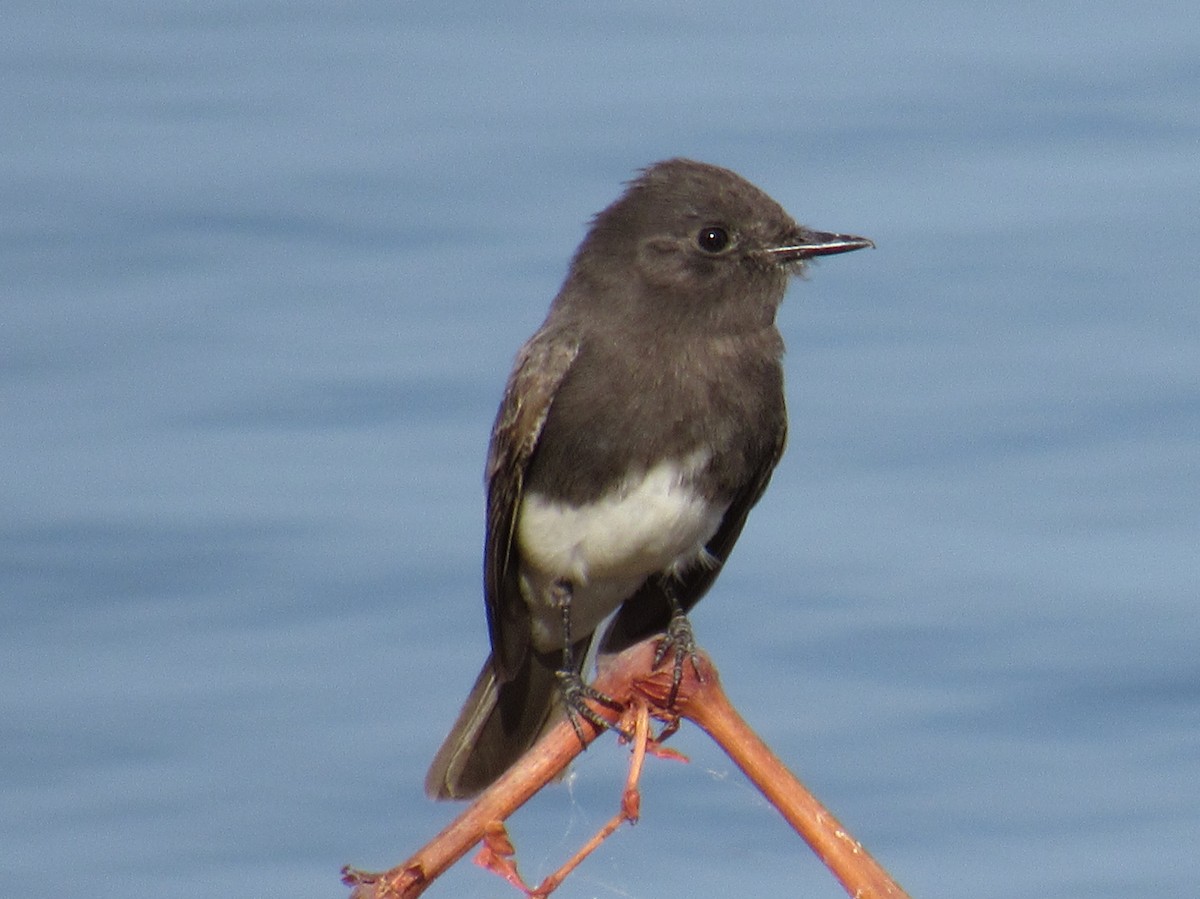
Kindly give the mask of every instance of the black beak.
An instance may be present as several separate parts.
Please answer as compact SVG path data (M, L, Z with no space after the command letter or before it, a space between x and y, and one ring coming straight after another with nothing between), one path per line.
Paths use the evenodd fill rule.
M872 240L857 236L804 230L797 235L797 240L786 245L767 249L767 253L775 262L784 263L805 260L813 257L837 254L875 246Z

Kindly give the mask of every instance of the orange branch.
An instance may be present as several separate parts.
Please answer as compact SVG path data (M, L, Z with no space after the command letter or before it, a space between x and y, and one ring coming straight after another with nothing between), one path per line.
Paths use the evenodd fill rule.
M594 687L622 702L636 714L637 752L623 796L621 811L561 869L532 892L519 879L501 823L531 796L562 773L583 748L571 724L564 720L438 835L408 860L385 873L371 874L345 867L342 880L354 887L350 899L412 899L487 835L487 847L504 876L532 896L546 896L578 863L626 820L635 820L639 803L636 781L646 743L647 709L673 726L677 715L692 720L713 738L788 821L830 869L849 894L859 899L907 899L907 894L757 737L724 695L716 669L702 652L695 667L686 665L674 709L664 708L671 690L671 671L652 668L656 640L651 638L604 662ZM596 739L596 730L584 720L582 726L587 744ZM614 723L618 714L598 705L596 711Z
M714 739L763 794L779 811L837 878L849 895L861 899L907 899L907 894L843 826L783 764L749 726L729 701L721 686L718 673L707 656L699 654L700 678L693 678L685 697L682 688L677 706L682 717L692 720ZM670 690L670 678L668 672L656 672L636 685L653 701L665 701Z

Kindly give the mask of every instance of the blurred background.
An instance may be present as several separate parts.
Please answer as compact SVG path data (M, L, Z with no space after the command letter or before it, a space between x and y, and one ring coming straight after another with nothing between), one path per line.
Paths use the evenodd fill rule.
M487 651L480 583L483 451L514 351L541 320L589 220L643 164L681 154L737 169L811 227L869 235L879 249L824 261L792 287L779 319L788 347L791 446L723 575L692 621L747 719L915 897L1193 897L1200 870L1200 364L1200 35L1192 4L710 3L212 2L14 2L0 37L0 694L0 891L13 896L341 897L340 865L383 868L402 861L458 810L423 798L423 773ZM650 766L640 825L619 833L563 886L561 896L842 895L840 887L724 758L690 727L673 741L693 762ZM524 873L536 883L614 811L627 752L608 739L511 824ZM429 896L515 896L504 883L464 861Z

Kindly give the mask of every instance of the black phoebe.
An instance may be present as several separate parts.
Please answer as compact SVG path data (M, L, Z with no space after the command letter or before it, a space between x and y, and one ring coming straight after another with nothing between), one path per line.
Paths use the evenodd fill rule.
M492 652L428 773L425 790L436 798L468 798L494 782L568 706L586 716L581 670L598 626L616 610L598 651L609 654L669 628L678 636L685 614L711 586L767 484L785 444L786 422L781 357L785 348L774 321L790 275L801 270L805 259L873 246L866 238L812 231L798 225L767 195L728 169L677 158L647 167L616 202L597 215L542 326L519 352L495 422L487 464L487 530L484 559L484 590Z

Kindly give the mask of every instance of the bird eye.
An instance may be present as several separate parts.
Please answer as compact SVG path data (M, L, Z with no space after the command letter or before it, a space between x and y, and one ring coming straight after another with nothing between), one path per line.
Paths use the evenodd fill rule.
M721 226L706 226L699 231L696 241L699 248L706 253L715 254L719 253L728 247L730 242L729 233Z

